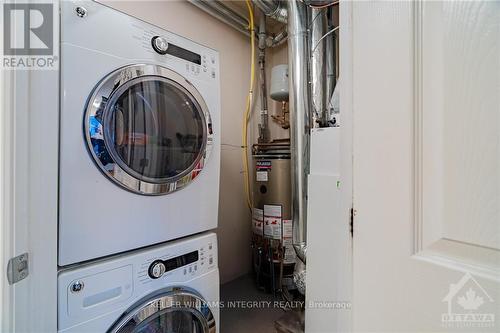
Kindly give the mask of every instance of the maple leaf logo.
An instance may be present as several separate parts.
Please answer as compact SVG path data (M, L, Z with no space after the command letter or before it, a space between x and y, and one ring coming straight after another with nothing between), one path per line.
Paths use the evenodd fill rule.
M461 296L457 298L457 303L461 306L466 310L477 310L484 302L484 301L483 297L478 296L475 291L470 288L469 288L465 295L466 296Z

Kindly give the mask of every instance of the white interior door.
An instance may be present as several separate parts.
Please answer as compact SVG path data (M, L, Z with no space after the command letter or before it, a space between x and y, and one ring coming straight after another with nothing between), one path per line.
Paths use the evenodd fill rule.
M492 1L448 2L353 2L352 7L352 50L353 148L354 153L353 190L355 211L353 249L353 330L358 331L452 331L456 329L476 331L500 331L500 20L500 3Z

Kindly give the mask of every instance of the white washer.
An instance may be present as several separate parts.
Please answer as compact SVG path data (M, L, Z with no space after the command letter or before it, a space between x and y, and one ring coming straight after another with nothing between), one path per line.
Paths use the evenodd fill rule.
M219 57L216 51L97 3L88 1L62 1L61 8L61 80L60 159L59 248L59 265L63 266L146 246L216 228L217 223L220 162L220 102Z
M131 253L73 269L62 270L58 278L58 332L103 332L116 333L137 332L214 333L219 332L219 274L217 266L217 240L214 232L173 242L145 250L138 250Z

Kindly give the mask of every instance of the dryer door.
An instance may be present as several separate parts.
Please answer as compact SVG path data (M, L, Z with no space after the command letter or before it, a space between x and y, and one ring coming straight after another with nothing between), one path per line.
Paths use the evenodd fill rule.
M147 333L151 332L162 333L216 333L215 319L205 300L196 294L188 291L182 291L174 291L154 298L141 303L123 316L107 333Z
M213 137L210 114L202 97L195 87L179 74L161 66L153 65L132 65L120 69L110 74L97 86L88 102L85 119L85 132L88 148L96 163L105 175L119 185L136 193L148 195L160 195L175 191L189 184L202 170L211 151Z

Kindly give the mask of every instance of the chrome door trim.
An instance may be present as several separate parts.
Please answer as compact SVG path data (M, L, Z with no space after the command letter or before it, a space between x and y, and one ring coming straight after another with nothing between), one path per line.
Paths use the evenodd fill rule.
M117 69L105 77L96 87L87 103L84 121L84 132L88 149L98 167L107 177L120 186L132 192L145 195L162 195L176 191L186 186L198 176L204 167L213 148L213 136L211 116L202 96L192 84L182 76L172 70L158 65L148 64L134 64ZM204 123L204 144L197 159L186 171L175 177L160 179L152 179L139 175L124 164L107 142L106 137L107 129L102 125L106 123L106 115L108 111L108 105L112 105L114 98L116 98L132 84L140 80L141 78L149 80L156 78L163 81L167 81L187 94L200 112L200 116ZM95 118L99 111L104 119L101 126L103 126L104 144L98 155L95 151L91 141L91 117ZM106 156L112 157L112 163L106 163Z
M203 333L216 333L216 327L215 319L205 300L195 293L181 289L177 289L141 303L129 312L124 314L108 331L108 333L120 333L120 331L126 324L132 320L138 325L143 322L148 320L154 315L159 312L178 309L192 313L200 322L203 327Z

